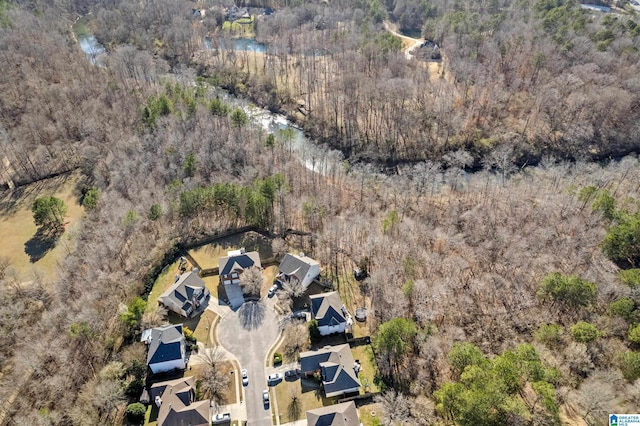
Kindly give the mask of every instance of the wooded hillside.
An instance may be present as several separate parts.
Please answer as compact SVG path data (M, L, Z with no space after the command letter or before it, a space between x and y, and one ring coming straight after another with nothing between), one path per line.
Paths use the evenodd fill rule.
M346 302L369 307L381 383L389 390L382 401L385 419L394 424L550 424L568 420L602 424L606 413L634 411L640 406L639 252L640 165L635 155L599 163L588 158L634 150L638 142L637 36L634 15L597 15L572 3L469 3L464 7L447 3L373 2L291 2L256 24L257 38L293 51L260 55L219 51L195 55L205 35L222 41L215 11L203 23L193 20L188 2L0 3L0 155L8 159L17 189L5 192L4 213L30 190L21 184L78 168L85 177L77 195L88 198L82 229L69 237L68 255L59 262L57 277L47 277L37 270L24 276L0 261L0 425L77 425L120 424L143 355L130 347L132 333L122 314L136 311L149 274L177 241L251 224L278 235L289 228L311 233L303 248L319 260ZM427 161L402 166L400 175L384 176L374 166L349 162L333 151L324 176L307 169L288 145L286 132L270 136L240 109L220 97L216 83L274 108L295 109L301 95L310 113L299 119L312 134L356 159ZM397 40L382 28L386 17L397 19L404 30L420 29L444 50L444 77L431 78L421 63L406 59ZM110 50L102 66L94 66L79 49L72 29L77 13L91 10L95 18L87 25ZM364 265L369 275L354 291L345 283L355 264ZM114 362L122 364L122 376L110 374ZM307 55L308 49L322 49L323 55ZM521 163L540 160L536 167Z

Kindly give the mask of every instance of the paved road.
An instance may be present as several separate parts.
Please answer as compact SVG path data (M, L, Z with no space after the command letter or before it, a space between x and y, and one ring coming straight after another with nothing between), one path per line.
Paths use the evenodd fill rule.
M239 310L230 312L223 317L218 325L218 339L221 345L236 356L243 368L248 370L249 382L248 386L244 388L245 392L244 403L246 404L248 424L259 426L272 426L272 421L270 407L265 407L262 402L262 390L267 389L265 361L267 353L279 335L278 316L269 306L261 302L247 302Z

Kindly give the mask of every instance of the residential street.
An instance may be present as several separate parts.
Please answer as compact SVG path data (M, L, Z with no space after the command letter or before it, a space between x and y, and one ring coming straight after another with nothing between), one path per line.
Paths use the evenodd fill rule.
M244 403L246 407L248 424L259 426L272 426L270 406L264 406L263 402L262 391L268 388L266 381L267 375L265 365L267 353L279 335L279 318L272 308L265 304L266 298L264 301L254 302L246 302L238 311L231 311L223 317L218 325L218 340L224 348L235 355L243 368L248 370L249 384L244 389Z

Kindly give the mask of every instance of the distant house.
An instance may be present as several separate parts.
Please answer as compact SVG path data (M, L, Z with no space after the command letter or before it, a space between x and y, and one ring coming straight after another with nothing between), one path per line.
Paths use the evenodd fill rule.
M288 253L284 257L279 266L279 273L277 278L285 284L294 279L298 279L305 289L312 283L314 279L320 275L320 266L318 262L302 254L300 256Z
M261 262L258 252L245 252L244 248L233 251L229 251L225 257L221 257L218 262L219 270L220 282L224 285L226 294L230 304L233 309L239 308L244 302L244 296L240 285L240 276L244 270L253 267L261 268Z
M159 304L163 305L168 309L177 313L185 317L190 317L197 313L202 304L206 302L210 294L209 290L205 287L205 283L198 275L197 271L191 271L180 276L158 299Z
M143 333L144 341L148 345L147 364L154 374L179 369L185 370L186 364L186 344L183 332L183 327L181 323L177 325L168 325L147 330Z
M327 406L305 412L306 413L307 421L307 426L361 426L358 416L358 413L354 401Z
M173 380L156 383L152 385L149 392L151 400L159 409L157 420L158 426L188 425L195 426L203 426L211 424L212 412L209 400L199 401L195 401L195 382L194 378L190 376Z
M351 318L342 304L339 294L335 292L317 294L310 297L311 303L311 311L313 318L317 321L320 334L324 336L335 333L344 333L348 324L350 325Z
M326 398L359 391L361 384L358 376L360 365L355 362L348 344L335 346L328 346L322 349L314 351L309 351L300 353L300 368L303 374L308 376L320 371L322 382Z

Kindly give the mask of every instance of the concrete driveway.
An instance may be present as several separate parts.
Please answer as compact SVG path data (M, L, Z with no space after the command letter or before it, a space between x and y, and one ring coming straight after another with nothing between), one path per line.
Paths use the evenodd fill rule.
M244 403L246 407L248 424L259 426L272 426L272 420L270 406L263 406L262 391L267 388L265 361L269 350L279 336L278 315L262 301L256 302L246 302L238 311L230 311L223 317L218 325L218 340L224 348L235 355L241 364L241 368L248 370L249 384L244 389Z

